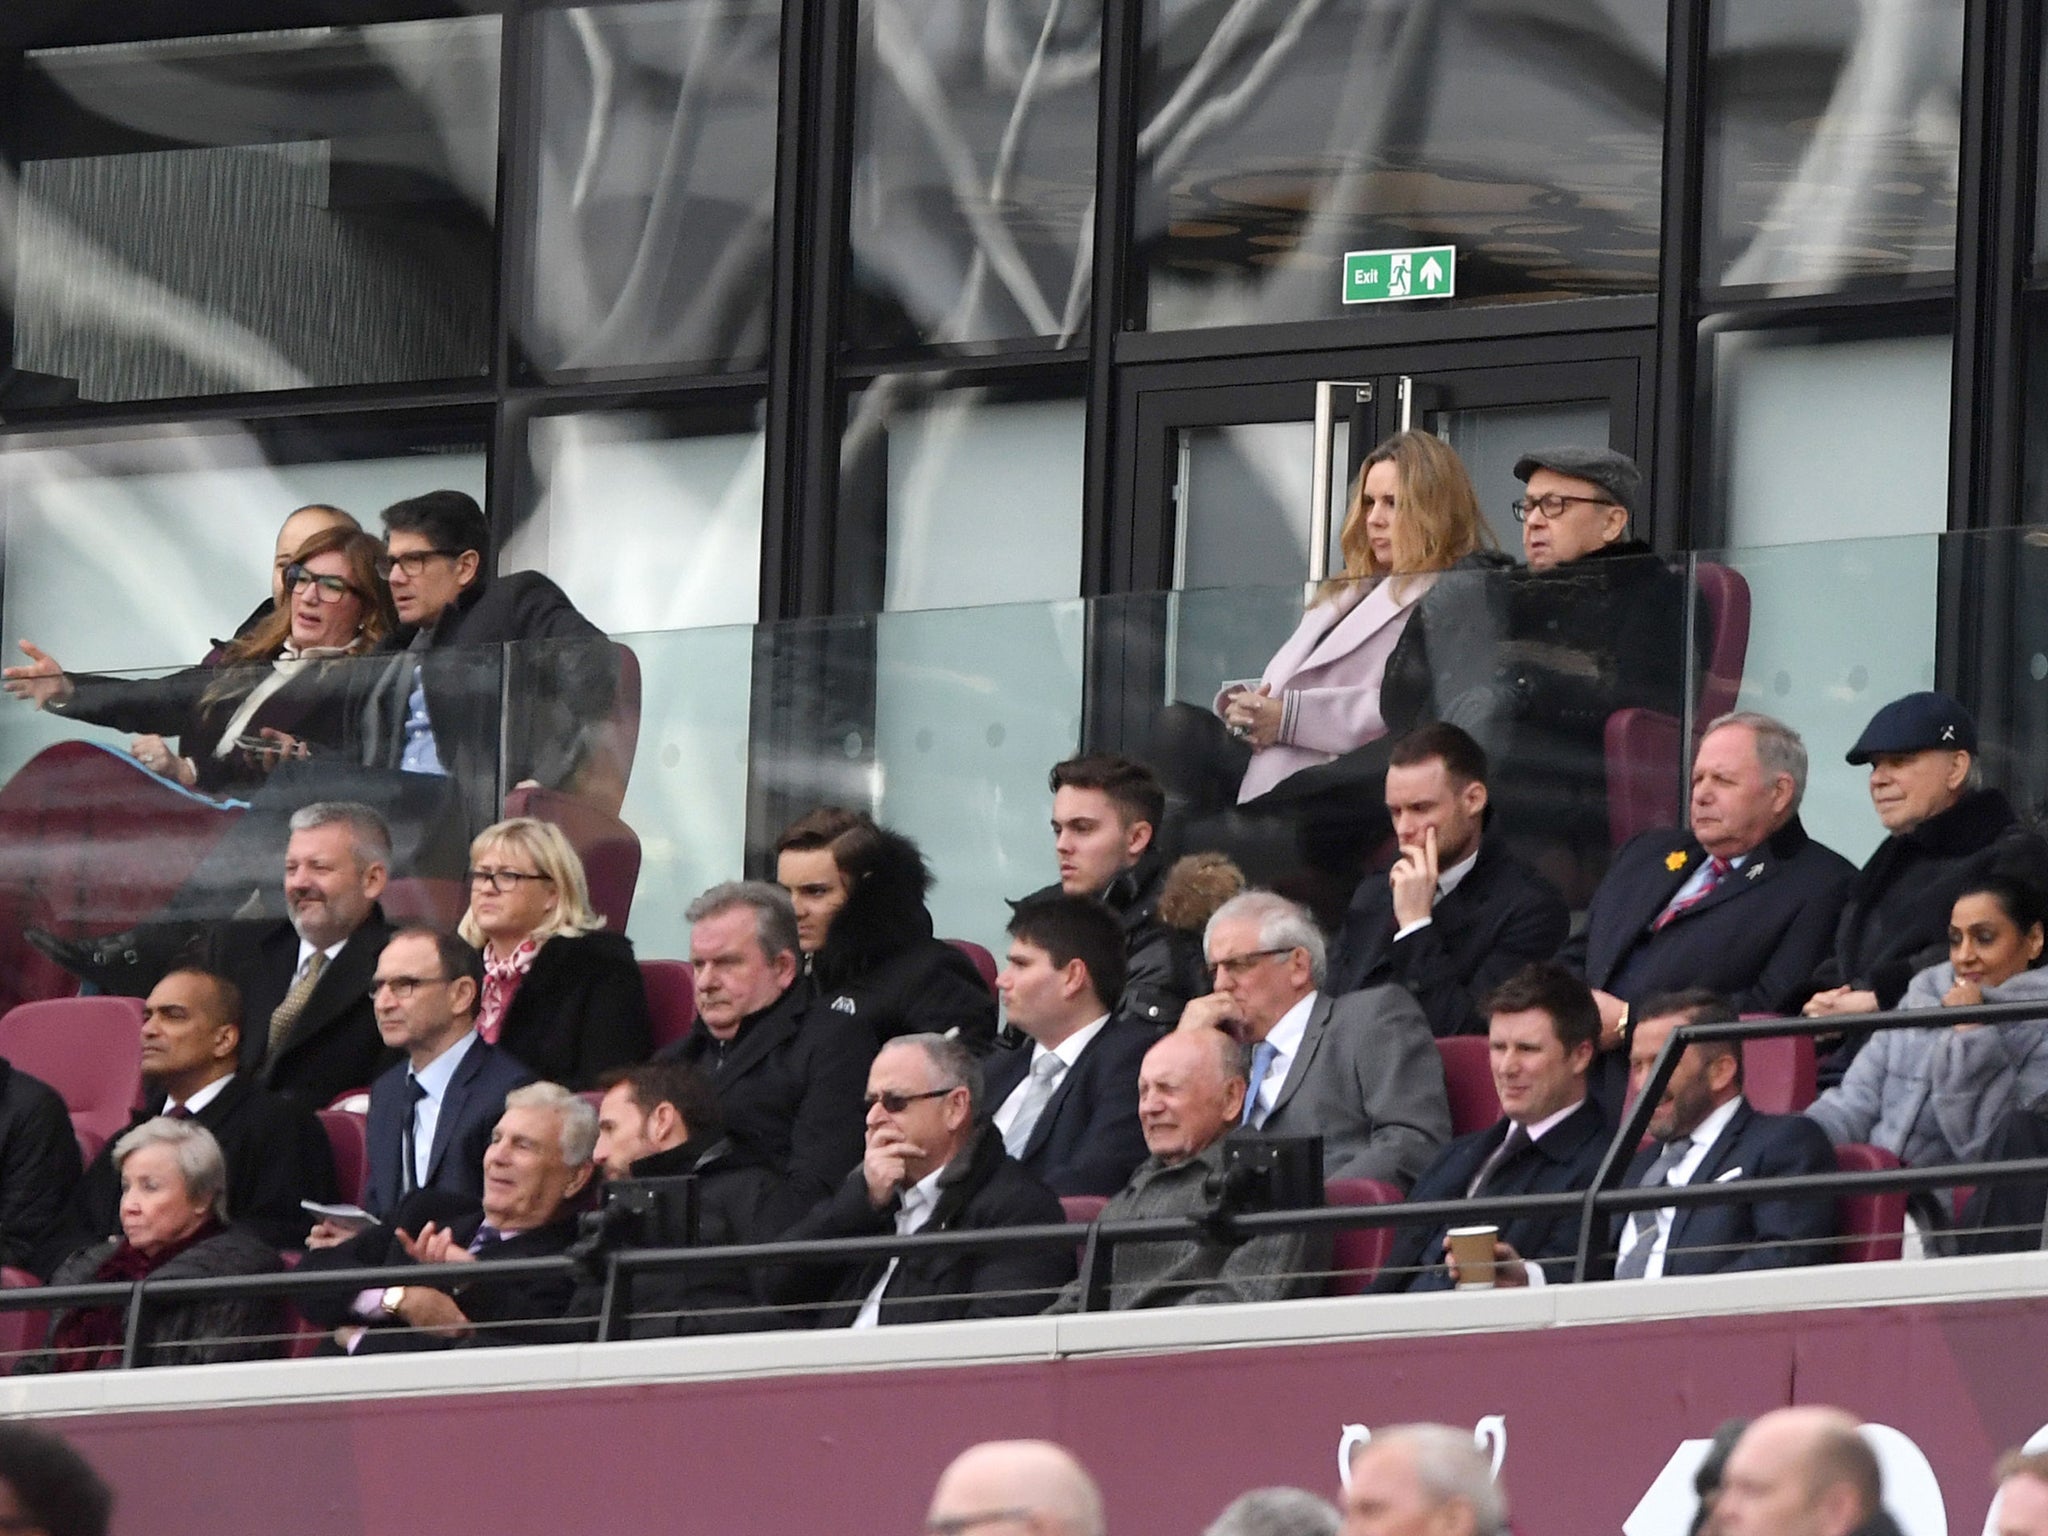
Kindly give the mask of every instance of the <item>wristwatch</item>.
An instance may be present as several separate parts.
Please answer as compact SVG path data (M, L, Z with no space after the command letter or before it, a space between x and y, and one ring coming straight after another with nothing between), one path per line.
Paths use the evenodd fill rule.
M381 1314L386 1318L394 1320L402 1320L402 1307L407 1287L400 1285L385 1287L381 1294L379 1308Z

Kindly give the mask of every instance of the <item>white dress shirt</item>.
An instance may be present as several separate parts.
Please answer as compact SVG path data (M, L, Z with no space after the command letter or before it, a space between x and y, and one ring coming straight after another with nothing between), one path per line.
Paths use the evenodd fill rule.
M1690 1133L1692 1145L1684 1157L1666 1171L1662 1182L1669 1187L1685 1187L1704 1163L1716 1142L1723 1135L1743 1100L1739 1094L1713 1111ZM1675 1219L1676 1207L1661 1207L1655 1210L1656 1231L1644 1278L1657 1278L1663 1273L1665 1254Z
M236 1074L230 1073L209 1083L195 1092L181 1104L167 1097L161 1113L168 1114L174 1109L181 1107L195 1117L219 1096L233 1079Z
M941 1167L903 1191L895 1218L896 1231L900 1235L911 1235L921 1230L934 1213L938 1200L937 1185L945 1168ZM891 1258L883 1274L869 1293L851 1326L854 1330L878 1326L881 1302L901 1260L898 1256Z
M1479 849L1476 845L1472 852L1448 869L1440 870L1436 887L1432 900L1432 907L1451 893L1471 872L1479 855ZM1395 934L1395 942L1432 923L1433 913L1413 922L1400 927Z
M1263 1078L1253 1094L1253 1111L1249 1124L1255 1128L1262 1126L1272 1111L1303 1039L1308 1019L1318 995L1316 991L1311 990L1286 1012L1267 1034L1263 1043L1271 1045L1275 1051Z
M1058 1059L1062 1066L1052 1077L1050 1090L1038 1109L1040 1115L1063 1081L1065 1075L1078 1061L1082 1053L1107 1023L1109 1016L1106 1012L1050 1049L1041 1044L1034 1043L1030 1062L1024 1076L995 1112L993 1123L1007 1143L1011 1138L1011 1131L1030 1094L1039 1062L1049 1055ZM1025 1127L1022 1134L1028 1139L1033 1127Z
M477 1039L473 1028L445 1050L424 1068L409 1074L426 1091L414 1107L411 1131L413 1137L415 1173L424 1188L445 1093L455 1073Z

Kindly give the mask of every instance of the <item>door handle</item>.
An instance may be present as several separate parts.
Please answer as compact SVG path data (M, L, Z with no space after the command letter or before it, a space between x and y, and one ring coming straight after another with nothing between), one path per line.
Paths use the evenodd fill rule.
M1328 578L1334 471L1334 431L1340 397L1347 418L1352 407L1372 402L1374 386L1371 381L1322 380L1316 383L1309 541L1309 566L1311 582L1320 583Z

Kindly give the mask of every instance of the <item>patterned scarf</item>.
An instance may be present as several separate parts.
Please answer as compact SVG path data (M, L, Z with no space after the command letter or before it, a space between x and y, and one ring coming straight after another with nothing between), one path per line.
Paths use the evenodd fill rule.
M528 939L519 944L509 957L500 958L488 944L484 954L485 975L477 1032L484 1041L493 1045L497 1043L504 1016L537 954L540 941Z

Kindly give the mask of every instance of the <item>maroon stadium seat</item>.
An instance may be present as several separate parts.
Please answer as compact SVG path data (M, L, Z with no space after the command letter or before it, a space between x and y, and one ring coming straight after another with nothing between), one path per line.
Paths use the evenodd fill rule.
M338 1192L346 1202L360 1205L367 1188L367 1117L345 1110L329 1108L315 1112L329 1143Z
M1331 1273L1326 1293L1333 1296L1356 1295L1365 1291L1386 1261L1396 1228L1388 1226L1340 1230L1333 1234ZM1399 1203L1403 1195L1397 1187L1384 1181L1359 1178L1343 1178L1327 1181L1324 1192L1328 1206L1372 1206Z
M1844 1196L1837 1200L1837 1232L1844 1241L1836 1251L1837 1262L1851 1263L1898 1259L1902 1256L1907 1197L1902 1191ZM1840 1172L1859 1172L1894 1169L1903 1165L1891 1152L1866 1144L1849 1143L1835 1147L1836 1166Z
M0 1313L0 1374L9 1373L23 1355L41 1349L45 1343L49 1320L48 1312L24 1310ZM12 1267L0 1267L0 1289L10 1290L39 1287L41 1282L34 1274Z
M1059 1197L1068 1224L1081 1225L1091 1224L1108 1204L1108 1197L1093 1195L1074 1195Z
M970 940L954 938L945 941L966 955L972 962L986 985L994 993L998 967L991 952L983 946Z
M1454 1036L1435 1041L1441 1057L1454 1136L1461 1136L1494 1124L1502 1113L1491 1071L1489 1042L1484 1036Z
M1817 1098L1816 1056L1814 1038L1810 1036L1784 1036L1748 1040L1743 1043L1744 1095L1759 1112L1779 1114L1800 1113Z
M686 962L664 959L639 961L647 999L653 1044L657 1051L684 1037L693 1025L695 1018L694 972Z
M461 882L453 879L417 877L403 877L390 880L379 900L386 916L395 926L419 922L452 933L466 911L467 895Z
M583 863L593 909L605 918L607 927L616 934L626 932L642 859L641 843L636 833L618 817L574 795L559 790L531 787L513 790L505 798L504 813L507 818L526 816L550 822L559 827Z
M139 1039L142 1017L142 1001L126 997L94 996L21 1003L0 1017L0 1057L53 1087L63 1099L83 1145L88 1134L101 1144L127 1127L141 1094Z

